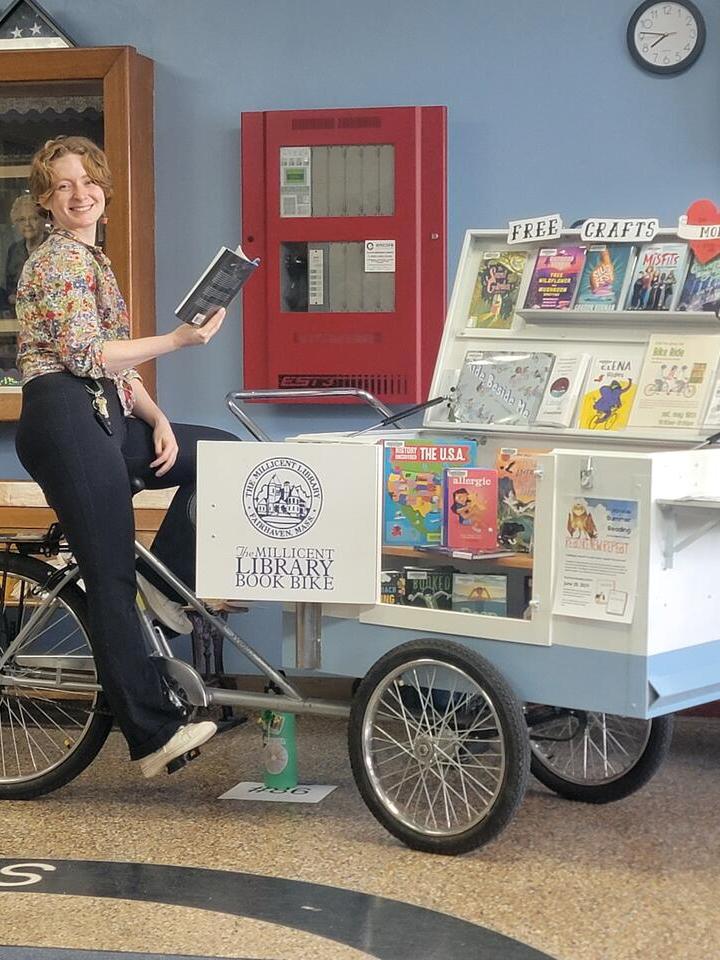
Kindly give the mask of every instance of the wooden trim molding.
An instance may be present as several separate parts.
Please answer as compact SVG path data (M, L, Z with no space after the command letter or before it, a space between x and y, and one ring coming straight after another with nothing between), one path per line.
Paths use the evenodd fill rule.
M107 252L129 309L132 337L152 336L155 332L155 269L153 107L153 62L128 46L12 51L0 52L0 93L4 83L61 82L65 80L93 80L102 82L105 148L113 173L115 194L108 210ZM19 390L0 389L0 420L18 420L21 408L21 394ZM154 398L156 393L155 362L148 362L141 367L144 383Z

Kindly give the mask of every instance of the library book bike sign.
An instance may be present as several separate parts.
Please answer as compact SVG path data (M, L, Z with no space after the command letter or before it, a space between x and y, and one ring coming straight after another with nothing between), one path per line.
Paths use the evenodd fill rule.
M381 452L375 445L343 445L341 463L338 444L304 443L263 443L259 452L257 445L224 442L199 445L197 581L199 596L245 599L335 603L360 602L375 603L378 595L378 485Z

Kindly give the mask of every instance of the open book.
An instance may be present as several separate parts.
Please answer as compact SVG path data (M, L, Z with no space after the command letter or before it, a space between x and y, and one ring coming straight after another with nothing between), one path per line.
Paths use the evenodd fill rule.
M204 272L175 310L176 316L182 321L194 326L202 326L217 309L228 306L260 264L260 259L249 260L239 245L235 251L223 246Z

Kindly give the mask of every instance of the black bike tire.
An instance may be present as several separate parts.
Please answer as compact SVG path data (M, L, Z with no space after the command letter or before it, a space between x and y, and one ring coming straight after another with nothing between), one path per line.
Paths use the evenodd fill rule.
M617 801L630 796L650 781L665 760L671 744L674 721L672 714L653 718L647 743L635 764L620 776L604 783L584 784L565 779L544 763L540 755L532 749L531 756L531 772L533 776L551 790L566 799L574 801L595 804L603 804Z
M18 783L4 782L0 774L0 800L31 800L54 791L66 785L82 773L95 758L106 741L113 724L113 717L103 708L103 712L95 712L80 741L66 759L50 770L32 779L26 779ZM0 567L10 575L17 575L42 584L56 570L51 565L32 557L10 553L0 561ZM86 598L84 594L75 584L69 584L60 592L59 597L73 613L89 638L90 634L88 627Z
M522 707L505 679L490 663L474 651L455 642L439 639L417 639L394 648L376 662L362 680L352 703L348 732L348 746L351 766L358 790L371 813L382 826L409 847L423 852L451 855L463 854L488 843L499 835L514 817L525 794L530 772L530 748ZM444 659L448 663L463 670L487 692L502 724L507 758L502 787L491 809L483 820L461 833L447 836L431 836L409 827L393 816L376 794L366 767L363 746L363 729L366 709L373 693L384 677L406 662L425 657Z

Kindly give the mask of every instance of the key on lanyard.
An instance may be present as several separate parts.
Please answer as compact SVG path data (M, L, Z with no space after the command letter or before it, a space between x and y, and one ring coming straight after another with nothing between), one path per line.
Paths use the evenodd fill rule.
M102 387L97 381L93 381L94 387L86 383L85 386L86 391L92 396L92 404L94 411L95 418L110 437L113 433L112 424L109 413L107 401Z

